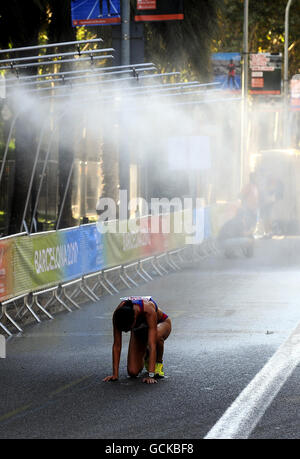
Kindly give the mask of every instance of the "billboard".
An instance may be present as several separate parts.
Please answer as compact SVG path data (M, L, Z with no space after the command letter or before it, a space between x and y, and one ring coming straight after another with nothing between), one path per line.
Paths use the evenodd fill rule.
M11 292L12 287L13 271L12 261L13 259L13 250L12 246L13 244L11 239L7 240L0 240L0 299L3 300L7 298Z
M219 88L223 90L230 91L241 91L241 57L240 53L233 53L216 53L212 54L212 59L213 81L219 84Z
M111 25L117 25L121 23L120 6L120 0L71 0L71 9L72 23L73 27L80 26Z
M161 21L182 20L184 19L183 6L183 0L136 0L135 16L134 20L138 22L153 21Z
M281 85L282 77L281 79L282 65L282 56L279 52L275 54L269 53L250 54L250 83L249 94L254 95L281 95Z
M167 139L168 162L170 170L209 170L211 167L211 152L210 137L206 136L174 136Z
M290 82L290 102L293 110L295 110L299 111L300 109L300 74L295 74L292 78Z
M186 235L184 228L179 232L175 232L173 220L177 217L182 219L181 211L174 213L162 215L141 217L136 220L125 221L126 232L114 232L115 221L110 221L112 232L100 232L98 224L90 224L63 230L21 236L5 240L0 240L0 302L20 295L24 295L30 292L40 290L68 281L79 278L85 274L97 272L103 269L128 263L139 259L185 246ZM170 231L164 232L164 220L170 220ZM130 225L139 227L142 231L136 231L130 228Z

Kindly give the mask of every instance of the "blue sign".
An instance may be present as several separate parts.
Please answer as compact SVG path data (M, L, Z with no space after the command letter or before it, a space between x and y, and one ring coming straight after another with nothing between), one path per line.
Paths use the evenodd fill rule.
M61 238L59 247L62 254L62 259L64 260L63 275L64 280L69 280L80 277L84 274L99 271L105 267L105 254L103 236L97 229L96 225L84 225L77 228L63 230L58 234Z
M73 27L80 26L110 25L117 25L121 23L120 8L120 0L72 0L71 5L72 23Z
M61 239L60 250L64 257L64 279L69 280L76 278L80 276L84 273L83 270L82 258L81 247L80 232L75 228L73 229L66 230L59 233Z
M84 225L80 227L81 239L81 252L83 267L83 272L87 273L91 272L95 272L100 270L104 268L106 264L105 255L104 241L103 236L98 230L96 225Z

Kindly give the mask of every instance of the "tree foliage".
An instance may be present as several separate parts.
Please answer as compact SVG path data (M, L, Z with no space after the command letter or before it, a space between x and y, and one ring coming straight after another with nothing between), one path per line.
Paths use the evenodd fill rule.
M210 72L210 62L211 44L218 28L218 11L222 5L222 0L186 0L184 3L184 20L152 23L145 23L146 57L149 60L155 62L163 70L178 70L182 71L184 75L189 77L193 76L200 77L204 80L208 80Z
M191 74L208 78L210 57L211 52L242 51L243 41L244 0L184 0L184 9L185 17L184 21L170 21L145 24L146 60L155 62L163 70L173 70L178 68L187 74ZM62 41L74 38L75 30L71 27L70 14L70 0L12 0L0 3L0 47L6 47L11 46L15 47L36 44L43 32L49 41ZM284 40L284 23L287 0L249 0L249 46L250 52L283 52ZM293 2L290 11L290 63L291 73L296 73L300 64L300 55L298 51L300 44L299 32L300 28L300 2ZM107 27L101 29L101 35L109 36ZM130 0L133 8L137 0Z
M0 45L5 48L12 47L28 46L37 44L39 32L42 24L46 21L46 2L42 0L28 0L26 1L14 0L0 2Z
M254 53L265 52L284 53L285 29L285 11L288 1L286 0L249 0L249 52ZM218 11L218 32L213 41L212 51L216 52L242 52L243 48L244 4L244 0L224 0ZM300 3L295 1L291 5L289 21L290 30L289 37L289 74L291 76L299 72L300 62L300 55L299 51L300 43Z
M161 71L181 71L184 78L209 81L211 77L210 58L212 52L243 52L244 0L184 0L184 9L185 19L181 21L153 22L144 24L145 44L145 61L153 61ZM80 38L103 36L106 46L110 46L111 27L93 27L86 29L74 29L71 24L70 0L10 0L0 2L0 48L20 47L46 43L70 41ZM261 52L283 52L285 36L284 23L287 0L249 0L249 51L254 53ZM35 135L22 127L21 120L17 128L15 156L16 170L12 215L12 233L19 228L26 189L34 159L35 144L36 140ZM289 77L300 71L300 3L295 1L290 9L289 62ZM66 152L62 147L58 156L61 199L70 165L73 159L73 151ZM71 207L69 198L63 221L65 225L70 224ZM130 0L133 7L137 0ZM108 157L112 150L108 147ZM109 187L106 182L106 194ZM49 70L44 66L44 72Z

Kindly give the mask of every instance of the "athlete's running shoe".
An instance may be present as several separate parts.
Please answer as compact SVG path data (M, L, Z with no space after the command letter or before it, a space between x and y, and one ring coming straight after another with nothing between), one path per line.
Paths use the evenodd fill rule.
M164 378L163 364L161 363L156 363L155 368L155 377Z

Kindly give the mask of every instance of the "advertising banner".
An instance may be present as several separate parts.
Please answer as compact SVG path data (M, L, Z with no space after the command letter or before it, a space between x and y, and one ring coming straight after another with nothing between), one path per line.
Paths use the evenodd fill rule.
M82 275L82 260L80 256L80 233L77 229L73 229L63 232L55 232L48 234L39 234L32 236L25 236L15 240L14 262L15 266L14 279L14 295L24 293L41 288L46 288L64 281L70 280Z
M165 248L165 238L162 232L163 228L163 223L164 217L160 215L156 215L149 217L148 221L150 238L150 242L149 246L145 247L143 251L143 256L147 257L164 252Z
M242 72L241 65L241 54L232 52L233 53L213 53L211 63L212 61L213 82L218 83L220 89L228 91L241 91L241 76Z
M12 260L12 244L13 244L12 240L0 240L0 301L4 301L5 299L9 298L12 293L12 274L13 265Z
M82 273L90 273L98 271L106 267L107 263L106 249L105 246L104 235L100 232L95 224L90 225L82 226L80 228L80 257L82 261Z
M295 74L292 78L290 82L290 101L292 109L293 110L300 110L300 74Z
M161 253L179 248L184 246L186 242L186 234L184 231L184 215L182 211L179 211L168 214L153 216L149 217L149 225L151 225L150 243L147 249L146 256L156 255ZM145 250L142 255L145 256Z
M124 232L106 232L104 236L104 242L107 267L116 266L122 264L127 264L140 258L141 254L145 251L147 247L151 245L151 240L148 228L147 221L148 217L137 219L139 220L134 219L127 221L121 222L121 230Z
M13 296L17 296L24 293L28 293L35 289L36 284L33 279L34 267L33 257L32 252L32 239L27 236L23 236L15 239L14 241L13 262L14 266L13 289Z
M176 213L173 213L164 215L150 216L129 220L126 227L127 231L123 226L124 233L107 231L103 236L106 267L116 266L122 264L127 264L141 258L145 258L185 246L185 236L183 224L182 214ZM177 233L176 228L180 230Z
M136 0L135 16L134 20L138 22L153 21L161 21L182 20L184 19L183 4L183 0Z
M61 238L59 233L54 232L50 234L43 234L31 237L26 236L15 239L14 262L15 267L14 278L14 295L17 295L35 290L42 287L45 288L59 283L63 277L64 267L67 263L66 257L68 256L65 251L65 247L61 243Z
M169 168L172 170L207 170L211 168L211 140L209 136L175 136L173 137L169 137L166 142L167 143L166 147L168 154L168 158Z
M281 85L282 79L281 75L282 69L282 55L279 53L275 54L269 53L250 54L250 69L251 73L249 94L254 95L281 95Z
M121 23L120 8L120 0L71 0L71 7L72 23L73 27L80 26L111 25L117 25Z
M206 214L204 209L198 209L196 213L192 214L192 231L185 220L187 216L183 211L143 217L122 222L112 221L99 224L84 225L79 227L63 230L18 237L7 240L0 241L0 301L31 292L47 288L79 277L83 275L123 264L128 264L143 258L184 247L187 242L187 235L192 237L194 243L201 243L205 237L209 237L210 229L206 228L210 219L210 214ZM223 220L219 210L216 214L217 220ZM105 232L101 226L105 226Z

